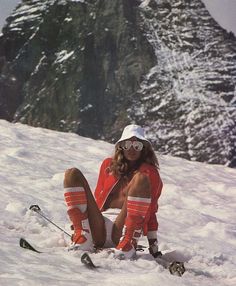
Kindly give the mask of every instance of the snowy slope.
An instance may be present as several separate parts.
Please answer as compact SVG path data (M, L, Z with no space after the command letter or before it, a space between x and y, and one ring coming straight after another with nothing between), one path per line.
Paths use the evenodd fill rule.
M0 237L1 241L0 256L0 285L9 286L19 285L23 286L34 285L126 285L163 285L167 286L186 285L216 286L236 285L236 228L235 224L236 218L235 212L236 202L235 194L236 188L236 170L227 167L190 162L182 159L165 156L160 156L161 174L165 185L161 199L158 217L159 221L159 244L162 251L174 251L173 258L184 260L189 271L181 278L171 275L160 266L156 264L148 254L140 254L144 257L133 262L115 260L106 253L92 254L93 262L103 267L93 272L81 265L80 258L81 252L68 252L66 246L70 239L27 208L33 204L38 204L46 215L69 232L69 224L63 199L63 173L66 168L73 166L80 167L94 189L99 166L104 157L112 155L113 145L103 142L80 137L75 134L63 133L11 123L0 120L0 170L1 193L0 206ZM47 249L49 253L39 254L24 250L17 246L20 237L25 237L34 245L41 249ZM142 238L141 243L147 245L146 238Z

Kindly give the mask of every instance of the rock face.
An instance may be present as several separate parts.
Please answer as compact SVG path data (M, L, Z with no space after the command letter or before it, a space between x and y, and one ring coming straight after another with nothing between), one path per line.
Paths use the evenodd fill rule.
M116 140L125 124L135 122L144 126L150 139L161 153L183 157L192 160L236 166L236 39L232 33L228 33L213 20L200 0L153 0L149 1L127 0L90 0L85 1L55 0L29 0L21 2L8 19L0 39L0 117L12 121L18 121L31 125L69 132L73 132L97 139L104 139L112 142Z

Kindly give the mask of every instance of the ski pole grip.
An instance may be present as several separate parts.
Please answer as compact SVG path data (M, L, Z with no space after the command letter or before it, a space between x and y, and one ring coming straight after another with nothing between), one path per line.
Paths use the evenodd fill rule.
M39 206L37 205L31 205L29 209L33 211L37 212L41 210Z

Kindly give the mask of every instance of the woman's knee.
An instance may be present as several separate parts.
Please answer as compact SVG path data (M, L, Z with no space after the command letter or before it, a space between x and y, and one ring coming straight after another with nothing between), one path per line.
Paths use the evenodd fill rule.
M74 187L83 185L85 179L81 171L78 169L74 167L69 169L68 168L65 172L64 177L64 187Z
M129 184L128 193L128 195L131 195L145 197L150 197L151 195L151 186L149 177L145 174L140 172L137 172L132 179Z

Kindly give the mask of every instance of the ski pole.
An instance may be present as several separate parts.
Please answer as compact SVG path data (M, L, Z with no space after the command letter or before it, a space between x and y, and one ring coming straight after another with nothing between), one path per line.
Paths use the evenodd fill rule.
M71 238L71 235L64 230L48 218L42 213L40 207L37 205L31 205L29 209L37 213L41 216L46 220L52 224L60 230Z

